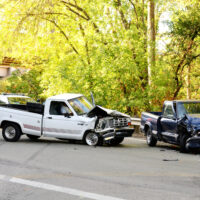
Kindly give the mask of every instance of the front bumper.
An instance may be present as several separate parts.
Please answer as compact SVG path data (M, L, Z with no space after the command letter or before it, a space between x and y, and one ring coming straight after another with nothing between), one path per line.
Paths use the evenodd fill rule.
M134 132L134 128L122 128L120 129L114 129L114 131L106 133L103 135L102 136L104 140L110 140L115 138L130 137L132 136Z
M186 144L186 148L189 150L196 149L200 149L200 136L196 137L197 136L193 137L192 137L187 140Z

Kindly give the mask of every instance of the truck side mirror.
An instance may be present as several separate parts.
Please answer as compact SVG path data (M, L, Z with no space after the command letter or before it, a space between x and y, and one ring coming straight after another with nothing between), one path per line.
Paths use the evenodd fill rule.
M73 113L65 113L64 116L68 118L71 118L72 115L73 117Z

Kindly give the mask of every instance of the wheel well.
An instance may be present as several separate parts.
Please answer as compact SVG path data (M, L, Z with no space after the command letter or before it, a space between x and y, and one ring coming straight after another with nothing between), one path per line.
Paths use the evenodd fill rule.
M83 136L82 140L84 141L87 134L87 133L92 132L94 132L94 130L90 129L92 130L86 130Z
M144 130L145 136L146 134L148 129L150 128L149 125L145 125Z
M21 127L18 123L10 121L3 121L1 124L1 128L7 124L14 124L18 126L20 129L22 134L22 130Z

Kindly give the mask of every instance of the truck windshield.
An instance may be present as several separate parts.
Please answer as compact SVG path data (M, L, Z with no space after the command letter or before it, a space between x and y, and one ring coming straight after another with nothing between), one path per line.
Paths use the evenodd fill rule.
M82 97L74 98L76 99L69 100L69 102L72 107L76 112L78 115L82 115L88 113L93 107L91 103L83 96Z
M187 114L191 116L198 117L200 117L200 102L180 102L182 103L178 103L177 107L178 117L180 118L184 117L185 114Z
M26 105L27 102L31 102L35 103L35 102L32 98L24 97L8 97L8 100L9 104L19 104Z

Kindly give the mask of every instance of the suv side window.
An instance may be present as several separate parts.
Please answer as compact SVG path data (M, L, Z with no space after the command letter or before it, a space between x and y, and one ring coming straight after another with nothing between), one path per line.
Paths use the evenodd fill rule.
M169 118L173 118L175 115L173 110L172 105L168 104L165 106L163 113L163 116Z
M65 102L53 101L52 100L50 107L50 115L64 115L65 113L72 114L72 112L66 104Z

